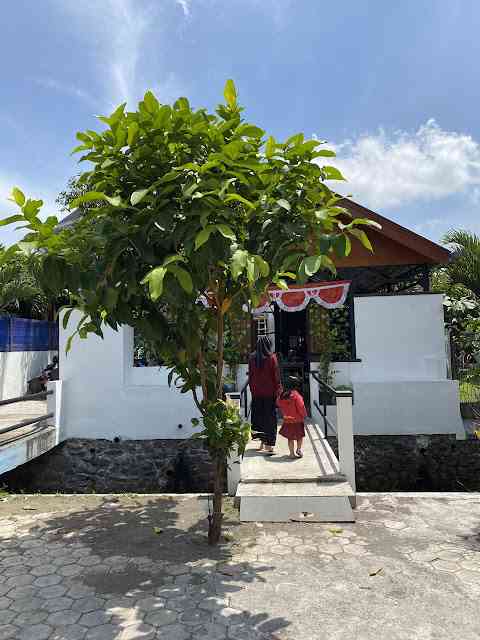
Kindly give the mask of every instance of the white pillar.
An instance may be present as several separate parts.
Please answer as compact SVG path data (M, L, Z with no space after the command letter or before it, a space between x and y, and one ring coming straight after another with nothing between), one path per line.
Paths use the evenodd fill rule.
M241 458L238 454L236 449L229 457L227 461L227 481L228 493L231 497L236 495L238 485L241 479Z
M337 411L337 434L340 472L345 475L347 479L350 483L354 492L356 491L354 446L353 429L352 391L337 391L336 397Z

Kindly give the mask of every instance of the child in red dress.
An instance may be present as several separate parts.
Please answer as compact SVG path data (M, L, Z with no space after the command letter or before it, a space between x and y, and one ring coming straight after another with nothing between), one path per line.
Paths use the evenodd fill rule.
M304 424L304 420L307 415L303 398L297 390L293 389L288 389L282 393L277 403L283 415L283 423L279 433L283 436L287 438L291 458L299 458L303 457L302 446L305 433ZM296 452L295 449L295 440L296 442Z

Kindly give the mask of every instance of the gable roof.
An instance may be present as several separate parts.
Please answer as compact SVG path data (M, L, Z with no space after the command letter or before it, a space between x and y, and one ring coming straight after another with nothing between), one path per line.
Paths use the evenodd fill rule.
M363 266L409 264L448 264L451 253L444 247L355 202L348 198L344 198L338 203L350 211L355 218L366 218L381 225L381 229L374 228L366 229L374 250L373 254L366 249L357 242L352 246L352 252L350 256L337 261L338 266Z

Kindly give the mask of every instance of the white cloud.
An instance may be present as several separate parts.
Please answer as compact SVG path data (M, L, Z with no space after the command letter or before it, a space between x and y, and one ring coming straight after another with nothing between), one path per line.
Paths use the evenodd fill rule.
M181 7L184 14L187 18L189 17L191 13L190 0L176 0L176 3Z
M480 144L467 134L444 130L431 118L414 133L400 132L388 135L383 129L374 134L363 135L354 140L348 140L336 146L337 157L333 163L342 171L348 182L344 185L334 184L335 189L341 189L342 193L351 193L354 199L372 208L395 207L418 201L433 201L456 195L466 195L474 201L478 198L480 181Z
M155 10L153 4L143 4L130 0L104 0L101 4L96 0L68 1L58 0L59 9L67 11L72 19L78 22L81 32L88 41L87 48L94 53L98 71L102 84L106 84L108 108L126 100L131 106L138 97L137 85L139 61L147 30L153 18Z

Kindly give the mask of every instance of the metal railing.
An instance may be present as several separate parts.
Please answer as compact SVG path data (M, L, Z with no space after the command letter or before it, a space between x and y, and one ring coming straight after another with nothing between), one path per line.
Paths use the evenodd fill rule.
M48 426L46 424L43 428L39 423L45 422L47 420L54 417L54 413L52 412L33 418L29 418L0 429L0 435L12 432L19 429L22 429L28 426L39 424L39 431ZM17 403L44 398L46 399L48 395L53 395L52 389L34 394L26 395L3 400L0 401L0 406L3 406ZM1 444L6 444L15 441L15 440L25 436L25 434L21 434L17 438L13 437L7 441Z
M335 389L323 381L317 371L311 371L310 373L314 379L318 384L318 400L313 400L313 404L323 419L324 427L324 435L326 439L328 436L328 426L336 435L336 428L327 415L327 407L336 404L337 394L343 394L343 392L339 392Z
M244 385L241 390L240 394L241 398L241 406L243 407L244 415L245 419L249 418L251 406L249 406L248 401L248 386L249 382L248 378L246 382Z

